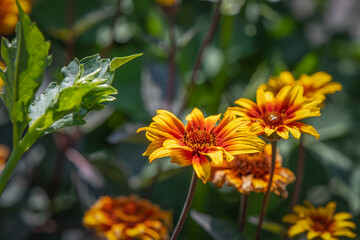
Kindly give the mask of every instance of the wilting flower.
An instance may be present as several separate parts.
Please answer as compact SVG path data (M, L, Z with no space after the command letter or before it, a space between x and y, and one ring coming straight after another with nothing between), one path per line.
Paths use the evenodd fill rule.
M288 71L285 71L280 73L279 77L274 76L269 79L268 83L263 84L259 87L265 91L270 91L276 94L280 91L282 87L286 86L301 85L304 89L304 97L312 99L316 99L324 101L327 94L332 94L342 89L342 85L340 83L332 81L332 76L325 72L318 72L312 75L302 74L298 80L295 79L292 73Z
M350 238L355 238L356 234L350 230L356 228L355 224L349 220L353 216L346 212L335 213L336 206L336 202L330 202L324 207L320 207L316 208L312 205L309 202L305 201L305 206L301 205L296 205L293 209L293 213L287 215L283 217L283 222L292 224L287 233L290 238L294 236L302 233L306 233L306 238L309 239L336 240L340 239L338 237L344 236Z
M311 126L298 121L302 119L315 116L320 116L320 109L318 106L321 102L321 100L310 100L303 97L303 87L295 85L296 86L284 86L275 97L271 91L264 92L262 88L257 89L257 103L245 98L238 99L235 103L241 106L239 107L229 107L227 111L233 113L245 121L248 121L248 125L252 127L253 131L260 135L264 135L264 137L270 140L276 140L280 138L288 139L289 135L289 131L296 138L300 138L301 132L309 134L319 138L317 131Z
M211 175L211 180L214 185L221 188L225 182L229 186L235 187L240 193L247 194L251 192L266 192L269 184L271 156L271 144L266 144L263 151L258 153L240 155L236 156L234 161L222 165L224 166L216 166L212 168ZM288 194L286 188L288 184L294 182L295 177L292 171L286 168L282 167L282 158L277 150L276 161L273 180L271 186L270 191L282 196L283 198L287 198Z
M233 160L234 155L258 152L264 144L262 140L258 138L253 134L244 130L246 123L236 118L233 114L229 114L223 118L217 126L215 126L220 119L221 114L207 117L206 120L199 109L195 108L186 118L188 122L186 126L176 117L171 113L165 110L158 110L157 113L149 127L140 128L138 131L146 131L146 136L151 142L146 151L143 155L148 156L151 163L154 159L170 156L172 162L177 164L182 167L192 165L198 177L202 179L204 183L209 179L211 167L210 162L215 165L223 164L223 160L229 161Z
M179 1L180 0L156 0L157 3L162 6L167 7L171 7L176 5Z
M18 9L15 0L1 0L0 3L0 35L5 35L12 34L14 31L16 24L18 20ZM20 5L26 13L30 12L31 8L31 0L19 0Z
M136 196L125 197L125 196L114 198L103 196L85 213L83 220L83 224L88 228L94 229L99 236L104 236L109 240L128 240L132 239L153 240L151 239L161 240L170 238L168 230L172 224L172 215L170 212L162 210L156 205L145 199L141 199Z
M6 162L10 154L10 150L6 145L0 144L0 172L2 171L6 164Z

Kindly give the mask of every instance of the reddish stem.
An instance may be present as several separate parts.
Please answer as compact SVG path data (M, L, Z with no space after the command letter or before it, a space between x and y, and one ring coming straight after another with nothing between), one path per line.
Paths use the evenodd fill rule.
M219 0L215 8L211 21L211 23L206 36L201 46L195 61L194 67L191 76L189 85L185 94L184 101L181 106L180 109L180 113L184 111L188 104L189 98L194 87L197 74L197 73L200 68L202 61L203 55L208 45L209 45L215 34L216 29L220 18L220 8L222 0Z
M272 150L272 158L270 168L270 177L267 190L265 194L265 195L262 206L259 221L257 228L257 232L255 240L260 240L260 238L262 227L263 221L265 217L270 194L271 187L274 174L276 157L276 151L277 151L276 147L277 141L273 141L271 142Z
M180 232L186 219L190 209L192 201L194 197L195 192L198 180L198 177L194 170L192 177L192 178L190 186L186 200L181 214L170 240L174 240L177 239Z
M248 195L246 194L241 194L240 207L239 228L240 232L243 232L245 228L246 222L247 211L248 203Z

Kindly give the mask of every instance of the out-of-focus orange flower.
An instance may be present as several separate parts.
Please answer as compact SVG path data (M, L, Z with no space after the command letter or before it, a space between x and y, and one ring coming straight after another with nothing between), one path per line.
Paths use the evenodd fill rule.
M3 170L6 164L8 158L10 154L10 150L6 145L0 144L0 173Z
M356 234L351 230L356 228L355 224L349 220L353 216L349 213L345 212L335 213L336 207L336 202L330 202L324 207L320 207L316 208L311 204L305 200L304 205L296 205L293 209L294 213L290 214L283 217L283 222L293 224L288 230L287 235L291 238L299 234L306 233L306 239L338 240L342 236L350 238L355 238Z
M315 136L318 140L319 135L315 129L311 126L298 121L309 117L320 116L320 108L317 106L323 101L319 100L312 100L308 99L303 96L303 86L293 85L295 86L284 86L275 97L271 91L264 92L263 88L258 88L257 93L257 103L245 98L238 99L235 103L241 106L239 107L229 107L227 111L233 113L245 121L248 121L248 125L252 127L253 131L258 135L262 135L270 141L280 139L278 138L289 139L289 131L295 138L299 138L301 136L301 132Z
M266 91L270 91L274 93L275 95L285 86L290 86L294 85L295 81L295 79L292 73L288 71L282 71L279 76L272 76L268 81L268 82L263 84L259 86L259 88L264 90L266 93Z
M106 196L100 198L85 214L83 220L83 224L88 228L94 229L99 236L104 236L109 240L129 240L133 239L150 240L154 239L159 240L169 239L169 230L172 226L172 214L168 211L161 210L158 206L145 199L141 199L134 195L129 197L121 196L122 197L113 198Z
M14 33L14 31L16 24L18 20L18 11L17 7L16 2L15 0L1 0L0 3L0 35L6 35ZM20 5L27 14L31 11L31 6L32 0L19 0Z
M170 156L172 160L171 162L175 163L182 167L192 165L197 175L205 184L209 177L211 167L210 161L215 165L223 164L223 160L232 161L234 155L258 152L263 147L264 142L253 134L244 130L247 124L236 118L233 114L229 114L223 118L217 126L215 126L220 119L221 114L208 117L205 119L201 111L195 108L186 118L188 122L186 126L177 118L171 113L165 110L158 110L157 113L149 127L140 128L138 131L146 131L146 136L151 142L144 155L149 157L150 163L155 159Z
M156 0L156 2L160 5L164 7L170 7L174 6L178 4L179 0Z
M340 83L332 81L332 76L325 72L318 72L312 75L302 74L298 80L295 79L292 73L288 71L285 71L280 73L279 77L271 77L267 83L263 84L259 87L265 91L270 91L276 94L285 86L292 86L296 84L302 86L304 89L304 97L312 99L316 99L324 101L326 97L326 95L336 93L334 92L342 90L342 85Z
M332 81L332 76L325 72L318 72L310 76L305 74L304 74L300 76L299 80L296 81L296 83L304 87L304 96L308 98L312 98L317 99L324 101L326 99L326 95L336 93L334 92L339 91L342 89L342 85L340 83Z
M225 182L229 186L235 187L240 193L247 194L251 192L266 192L268 187L270 175L271 151L271 144L266 144L263 151L258 153L240 155L236 156L234 161L227 163L222 166L216 166L212 168L211 175L211 180L214 185L221 188ZM270 191L287 199L288 193L285 187L289 184L295 181L295 177L292 171L286 168L282 167L282 157L277 150L276 161L273 180L271 186Z
M2 61L0 61L0 68L3 70L5 70L6 66L4 62ZM0 76L0 91L1 91L4 85L4 82L2 78Z

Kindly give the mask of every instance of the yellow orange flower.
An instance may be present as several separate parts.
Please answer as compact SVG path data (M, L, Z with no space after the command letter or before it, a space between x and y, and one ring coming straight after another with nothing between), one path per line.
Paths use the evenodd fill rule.
M83 224L88 228L94 229L99 236L104 236L109 240L129 240L133 239L150 240L154 239L159 240L169 239L169 234L168 229L171 228L172 222L172 215L170 212L162 210L156 205L145 199L141 199L136 196L125 197L125 196L114 198L103 196L85 213L83 220Z
M3 70L5 70L6 66L4 62L2 61L0 61L0 68ZM1 91L4 85L4 82L2 78L0 76L0 91Z
M270 175L271 152L271 144L266 144L263 151L258 153L240 155L236 156L234 161L222 165L224 166L216 166L212 168L211 175L211 180L214 185L221 188L225 182L229 186L235 187L240 193L247 194L251 192L266 192L268 187ZM282 167L282 158L277 150L274 177L271 186L270 191L287 199L288 193L285 187L289 184L295 181L295 177L292 171L286 168Z
M312 99L316 99L324 101L326 97L326 95L336 93L334 92L342 90L342 85L340 83L332 81L332 76L325 72L318 72L312 75L302 74L298 80L295 79L292 73L288 71L285 71L280 73L279 77L271 77L267 83L263 84L259 87L265 91L270 91L276 94L285 86L292 86L296 84L302 86L304 89L304 97Z
M325 100L327 94L332 94L342 89L342 85L340 83L332 81L332 76L325 72L318 72L310 76L304 74L300 76L299 80L297 80L297 84L300 84L304 89L304 96L308 98L312 98L321 100Z
M18 20L18 11L17 6L15 0L1 0L0 3L0 35L5 35L12 34L14 31L16 24ZM29 13L31 9L31 0L19 0L20 5L26 13Z
M343 236L350 238L355 238L356 234L350 230L356 228L355 224L349 220L353 216L346 212L335 213L336 207L336 202L330 202L324 207L320 207L316 208L311 204L305 200L305 205L296 205L293 209L293 213L287 215L283 217L283 222L292 224L287 233L290 238L299 234L306 233L306 238L310 240L312 239L333 240L339 240L338 237Z
M222 164L224 160L229 161L233 160L234 155L258 152L263 146L263 141L250 132L245 131L246 127L246 123L236 118L233 114L229 114L223 118L217 126L215 126L220 119L221 114L207 117L206 120L200 110L196 108L185 118L188 122L186 126L176 117L171 113L165 110L158 110L157 113L149 127L140 128L138 131L146 131L146 136L151 142L146 151L143 155L148 156L151 163L154 159L170 156L172 162L177 164L182 167L192 165L197 175L205 184L209 177L211 167L210 161L216 165Z
M180 0L156 0L157 3L162 6L167 7L175 6L179 1Z
M252 127L254 132L259 135L264 135L264 137L270 140L276 140L280 138L289 139L289 131L296 138L300 138L301 132L309 134L319 138L317 131L311 126L298 121L302 119L315 116L320 116L320 109L318 106L321 102L321 100L310 100L303 97L303 87L296 85L294 86L284 86L275 97L271 91L264 92L262 88L257 89L257 103L245 98L238 99L235 103L241 106L239 107L229 107L227 111L233 113L245 121L248 121L248 125Z
M0 172L2 171L6 164L6 162L10 154L10 150L6 145L0 144Z
M295 81L295 79L292 73L288 71L282 71L279 76L274 76L269 79L267 83L262 84L259 88L263 89L266 93L266 91L270 91L276 94L285 86L290 86L294 85Z

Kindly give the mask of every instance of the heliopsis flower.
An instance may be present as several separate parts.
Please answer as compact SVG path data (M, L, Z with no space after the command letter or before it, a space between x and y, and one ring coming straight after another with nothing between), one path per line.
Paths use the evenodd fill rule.
M109 240L128 240L132 239L151 240L155 239L158 240L169 239L169 234L168 230L172 224L172 215L170 212L162 210L156 205L147 200L138 198L137 196L110 198L112 197L104 196L99 199L85 214L83 220L83 224L88 228L94 229L99 236L104 236Z
M221 114L212 116L205 118L200 110L196 108L185 118L188 122L186 126L176 117L171 113L165 110L158 110L157 113L149 127L140 128L138 131L146 131L146 136L151 142L146 151L143 155L148 156L151 163L154 159L170 156L172 162L177 164L182 167L192 165L197 175L205 184L209 177L211 167L210 162L215 165L220 165L224 160L228 162L232 160L234 155L253 153L258 152L264 144L262 140L258 138L253 134L244 130L247 129L244 122L235 118L234 114L229 114L222 119L218 125L215 124L220 120Z
M266 144L263 151L258 153L240 155L236 156L234 161L227 163L222 166L216 166L212 168L211 175L211 180L214 185L221 188L225 182L229 186L235 187L240 193L247 194L251 192L266 192L269 184L270 175L271 153L271 144ZM282 167L282 157L277 150L276 161L273 180L271 184L270 191L287 199L288 193L285 187L289 184L295 181L295 177L292 171L286 168Z
M18 9L15 0L1 0L0 3L0 35L5 35L12 34L14 31L16 24L18 20ZM19 0L20 5L26 13L29 13L31 9L31 0Z
M342 85L340 83L332 81L332 76L325 72L318 72L312 75L302 74L298 80L295 79L292 73L288 71L285 71L280 73L279 77L274 76L269 79L268 83L263 84L259 87L265 91L270 91L276 94L280 91L282 87L287 86L292 86L296 84L302 86L304 89L304 97L312 99L316 99L324 101L327 94L332 94L342 89Z
M0 68L3 70L5 70L6 66L4 62L2 61L0 61ZM1 91L4 85L4 82L2 78L0 76L0 91Z
M272 92L276 95L284 86L291 86L295 83L295 79L292 73L288 71L282 71L279 76L274 76L269 79L268 82L263 84L258 87L262 89L266 92L266 91L270 91Z
M176 5L179 1L180 0L156 0L156 2L160 5L164 7L171 7Z
M3 170L6 164L8 158L10 154L10 150L6 145L0 144L0 173Z
M292 224L287 233L289 237L292 237L299 234L306 233L306 238L308 239L337 240L342 236L350 238L355 238L356 234L351 230L356 228L355 224L349 220L353 216L346 212L335 213L336 206L336 202L330 202L324 207L320 207L316 208L312 205L309 202L305 201L305 206L301 205L296 205L293 209L293 213L287 215L283 217L283 222Z
M327 96L324 95L336 93L334 92L339 91L342 89L342 85L340 83L332 81L332 76L325 72L318 72L310 76L304 74L300 76L299 80L296 81L296 83L304 87L304 96L308 98L312 98L317 99L324 101L326 97Z
M300 138L301 132L309 134L319 138L319 135L315 129L311 126L298 121L309 117L320 116L320 109L318 106L321 102L321 100L310 100L303 97L303 87L295 85L296 86L284 86L275 97L271 91L264 92L263 88L258 88L257 93L257 103L245 98L238 99L235 103L241 106L239 107L229 107L227 111L233 113L245 121L248 121L248 125L251 126L254 132L259 135L264 135L264 137L270 140L276 140L280 138L288 139L289 135L289 131L296 138Z

